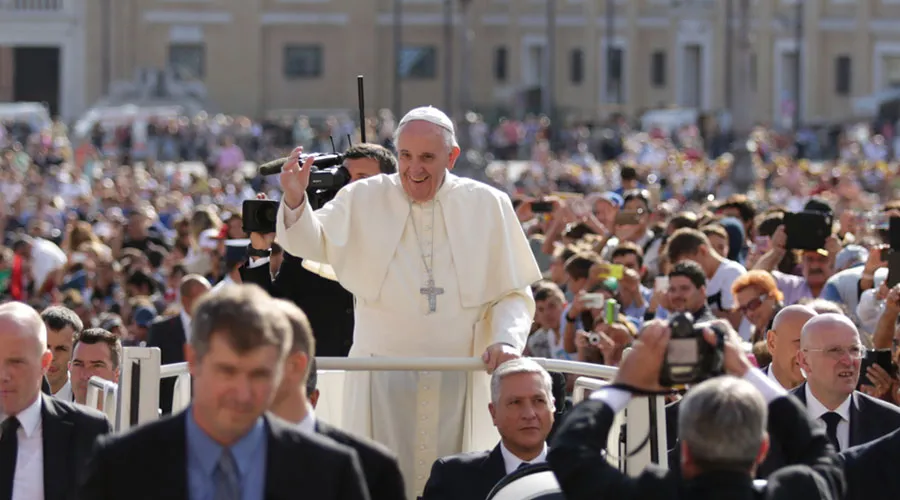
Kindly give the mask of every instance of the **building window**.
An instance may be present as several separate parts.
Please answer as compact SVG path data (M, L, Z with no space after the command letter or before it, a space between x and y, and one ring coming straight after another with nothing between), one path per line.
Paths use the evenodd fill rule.
M407 46L403 47L399 59L399 73L403 79L432 79L436 77L437 59L437 51L435 46Z
M284 76L288 79L304 79L321 77L323 73L323 48L319 45L287 45L284 49Z
M494 76L496 81L503 82L507 80L508 49L505 47L499 47L495 49L494 58Z
M580 49L576 48L571 51L570 70L570 82L577 85L582 83L584 79L584 52Z
M900 88L900 56L891 54L884 56L883 60L884 72L884 81L882 82L883 88L894 89Z
M609 47L606 52L606 101L612 103L624 103L623 97L624 91L623 85L624 63L624 50L620 47Z
M835 66L836 76L835 74L836 92L839 95L846 96L851 93L851 58L847 55L839 55L835 61Z
M651 60L651 84L655 87L666 87L666 53L663 51L656 51L652 53Z
M205 48L203 44L170 44L168 55L168 64L180 78L187 80L194 79L202 79L205 75Z

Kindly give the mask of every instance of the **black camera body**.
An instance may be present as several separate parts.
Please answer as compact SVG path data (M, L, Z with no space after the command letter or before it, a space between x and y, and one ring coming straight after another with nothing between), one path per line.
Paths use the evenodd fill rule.
M669 323L671 334L667 347L666 353L660 373L660 386L669 387L678 385L695 384L714 377L724 374L724 351L725 333L718 325L699 326L694 324L693 316L689 313L678 313L670 318ZM710 328L715 332L718 339L715 347L705 340L703 333L705 328Z
M242 207L242 227L245 233L257 232L265 234L276 232L276 225L279 202L275 200L244 200Z
M801 250L814 251L824 248L827 239L833 232L833 217L825 213L814 211L804 211L796 213L785 213L784 218L784 224L787 237L787 248L793 250Z
M342 166L345 158L343 154L316 154L310 174L309 190L315 191L318 190L339 190L350 182L350 175L348 170ZM299 158L300 165L310 156L304 155Z

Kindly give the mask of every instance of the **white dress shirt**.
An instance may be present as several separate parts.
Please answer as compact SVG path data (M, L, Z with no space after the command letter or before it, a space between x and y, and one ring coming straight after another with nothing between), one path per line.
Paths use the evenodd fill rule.
M501 454L503 458L507 475L517 470L520 465L525 462L509 451L501 441L500 446ZM544 448L538 456L532 460L528 461L529 464L537 464L546 462L548 450L546 443L544 443Z
M849 446L849 431L850 409L852 402L852 394L843 401L843 403L833 411L840 415L842 419L838 424L836 432L840 450L846 450ZM807 383L805 387L806 405L809 416L825 425L825 421L821 417L829 411L812 393Z
M17 434L17 453L12 496L11 500L44 500L44 481L42 423L41 409L42 405L42 398L39 394L35 401L16 416L20 424ZM7 415L0 415L0 422L5 421Z
M314 412L312 408L308 406L307 410L307 414L305 418L297 424L298 429L305 432L312 433L316 433L316 417Z
M774 382L780 386L784 387L783 386L781 383L776 377L772 368L771 364L767 366L765 371L769 379ZM789 390L792 388L783 387L787 390Z
M182 309L179 313L180 319L182 323L183 328L185 337L185 343L190 343L191 337L191 319L189 315Z
M63 387L59 389L56 393L52 393L54 397L60 400L68 402L74 402L74 395L72 391L70 375Z

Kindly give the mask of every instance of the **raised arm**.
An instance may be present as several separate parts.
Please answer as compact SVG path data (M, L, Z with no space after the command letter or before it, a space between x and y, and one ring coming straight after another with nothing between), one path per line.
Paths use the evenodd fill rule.
M313 212L306 195L306 190L309 184L309 177L314 157L307 158L302 166L298 165L302 148L296 148L283 167L281 178L281 184L284 191L277 216L276 231L276 241L289 253L295 256L323 263L332 263L336 256L347 243L350 230L350 202L349 189L342 189L332 201L319 210Z

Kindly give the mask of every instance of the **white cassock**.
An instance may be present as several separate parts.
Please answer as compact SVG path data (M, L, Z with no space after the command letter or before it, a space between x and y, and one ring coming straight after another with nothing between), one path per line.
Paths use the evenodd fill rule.
M293 212L283 205L277 226L277 240L290 254L331 265L340 283L356 297L354 342L349 356L430 357L480 357L488 346L502 341L522 352L535 310L529 286L542 277L507 194L483 184L448 173L433 202L413 205L403 191L398 174L376 176L348 185L327 205L314 213L307 204ZM410 498L420 496L434 460L447 455L491 447L499 440L488 413L489 379L484 372L356 372L345 380L344 429L379 441L397 453ZM427 284L426 261L433 270L435 286L444 290L436 299L436 312L429 312L429 298L420 292Z

